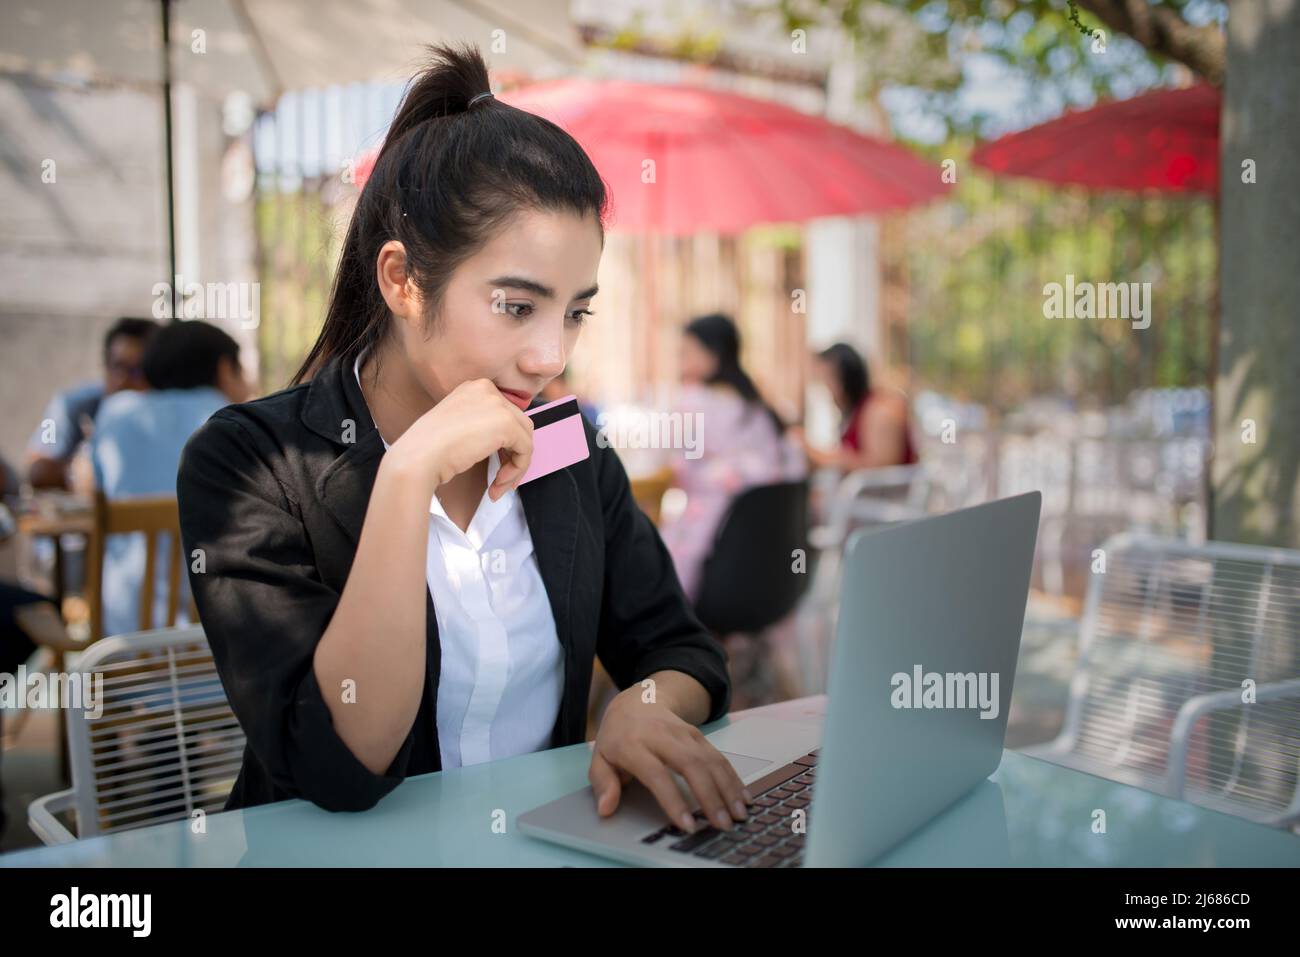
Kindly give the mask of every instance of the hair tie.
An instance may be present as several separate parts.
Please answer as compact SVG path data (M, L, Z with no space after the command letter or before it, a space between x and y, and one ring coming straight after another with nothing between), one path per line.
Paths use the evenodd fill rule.
M495 96L491 91L486 91L475 95L469 100L467 110L475 105L475 103L484 98L490 98Z

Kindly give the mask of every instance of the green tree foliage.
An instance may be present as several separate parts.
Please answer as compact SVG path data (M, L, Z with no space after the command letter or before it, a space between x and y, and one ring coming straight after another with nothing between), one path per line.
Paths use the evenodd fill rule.
M1153 386L1183 387L1209 384L1216 267L1212 202L1200 197L1169 198L1090 193L1079 188L996 178L969 165L958 142L935 151L957 159L958 181L953 201L899 216L882 247L883 274L905 287L904 341L889 361L910 367L914 383L1007 411L1033 395L1065 392L1080 406L1099 407L1122 402L1133 390ZM1044 316L1044 285L1064 282L1068 272L1081 282L1152 282L1151 327L1138 331L1122 320L1049 319Z
M1023 112L1033 119L1054 115L1067 105L1087 105L1099 98L1124 98L1167 79L1176 63L1215 85L1222 83L1224 55L1222 25L1227 7L1217 0L1076 0L1074 6L1060 0L779 0L767 11L779 17L787 30L837 24L855 40L859 59L865 66L862 94L872 100L889 88L908 88L923 98L926 107L947 120L950 133L985 135L999 131L988 128L988 117L966 112L959 95L971 57L981 54L1001 64L1029 99Z

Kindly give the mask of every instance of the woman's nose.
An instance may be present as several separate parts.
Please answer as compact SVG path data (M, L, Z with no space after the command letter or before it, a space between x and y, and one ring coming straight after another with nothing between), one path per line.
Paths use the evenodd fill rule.
M547 380L553 379L564 370L566 363L563 352L555 353L549 352L545 354L535 354L520 362L520 369L531 376Z
M521 370L530 375L548 379L553 378L562 372L566 364L566 352L563 334L548 333L543 337L532 343L519 362Z

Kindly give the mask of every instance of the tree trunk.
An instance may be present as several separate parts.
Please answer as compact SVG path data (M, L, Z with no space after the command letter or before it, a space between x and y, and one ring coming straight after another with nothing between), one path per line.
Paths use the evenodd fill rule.
M1295 165L1300 153L1300 126L1295 99L1300 86L1300 0L1244 0L1231 6L1227 30L1227 78L1221 126L1220 322L1214 401L1214 451L1211 474L1210 534L1214 539L1300 548L1300 191L1295 182ZM1243 162L1254 161L1256 183L1243 182Z

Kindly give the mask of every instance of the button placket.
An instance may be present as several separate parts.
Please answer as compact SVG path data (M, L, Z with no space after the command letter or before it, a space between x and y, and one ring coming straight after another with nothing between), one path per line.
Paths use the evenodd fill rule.
M475 633L474 662L474 681L459 734L460 757L462 766L491 761L491 728L506 688L510 667L507 631L494 611L483 559L485 549L494 531L514 505L514 491L493 503L485 492L465 532L451 521L435 494L431 506L439 536L443 561L449 580L455 582L461 605L473 624ZM499 468L497 453L489 459L489 487Z

